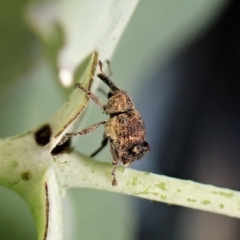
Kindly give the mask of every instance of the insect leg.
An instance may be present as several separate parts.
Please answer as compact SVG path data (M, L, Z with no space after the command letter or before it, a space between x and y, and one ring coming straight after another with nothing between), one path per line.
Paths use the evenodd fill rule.
M93 102L97 105L103 110L104 110L103 104L102 103L99 97L97 97L97 96L86 89L79 83L78 82L75 86L75 87L80 89L84 91Z
M108 141L108 138L105 134L103 137L102 143L101 141L101 146L89 156L93 157L95 156L107 145Z
M104 125L106 122L104 121L102 122L100 122L92 125L86 128L79 132L76 132L66 133L58 144L59 145L61 145L67 141L70 137L78 135L85 135L93 131L99 127L100 125Z
M113 166L112 173L111 173L113 177L112 184L112 186L117 186L118 182L117 184L116 173L116 172L118 165L119 162L117 154L115 150L112 146L110 146L110 150L113 158L113 163L112 161Z

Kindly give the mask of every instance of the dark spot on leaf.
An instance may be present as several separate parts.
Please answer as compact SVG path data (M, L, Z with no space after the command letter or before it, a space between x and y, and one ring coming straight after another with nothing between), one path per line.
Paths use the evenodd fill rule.
M43 126L35 132L35 136L34 136L36 141L38 145L43 146L44 146L49 143L51 136L52 132L51 131L50 125L48 124L47 124Z
M21 178L26 181L30 180L32 177L32 176L31 172L27 171L25 173L24 171L21 175Z
M56 145L55 149L54 147L52 151L51 150L51 155L55 156L54 155L62 154L68 152L69 152L71 143L71 142L69 138L66 142L61 145Z

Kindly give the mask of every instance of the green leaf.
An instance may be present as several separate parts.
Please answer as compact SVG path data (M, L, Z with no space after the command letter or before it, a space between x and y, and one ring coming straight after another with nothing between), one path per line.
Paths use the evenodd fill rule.
M1 34L0 41L0 70L1 68L0 77L0 88L3 89L8 86L19 80L21 75L26 72L36 58L37 49L37 42L33 34L29 29L24 21L23 15L26 7L30 0L21 0L17 1L11 0L2 0L0 3L0 14L1 18L0 25L0 30Z

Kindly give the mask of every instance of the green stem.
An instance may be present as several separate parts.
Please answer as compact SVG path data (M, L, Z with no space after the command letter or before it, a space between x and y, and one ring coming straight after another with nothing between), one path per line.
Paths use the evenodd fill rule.
M215 213L240 218L240 192L214 186L186 180L182 180L146 172L137 171L129 168L128 169L120 167L117 172L118 186L113 188L111 185L111 175L110 175L112 166L110 164L98 162L82 154L73 153L72 155L59 156L59 158L68 162L66 165L70 172L66 175L61 177L61 185L71 187L83 187L122 193L151 200L172 204Z

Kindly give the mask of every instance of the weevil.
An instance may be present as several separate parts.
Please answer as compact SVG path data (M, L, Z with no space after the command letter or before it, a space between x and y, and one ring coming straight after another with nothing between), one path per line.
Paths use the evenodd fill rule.
M108 101L104 106L99 97L88 90L82 87L80 83L76 83L76 88L78 88L85 92L91 100L101 108L105 114L109 115L109 120L100 122L92 125L78 132L66 133L61 140L58 145L60 145L67 141L70 137L78 135L85 135L95 130L101 125L105 125L105 134L100 147L90 156L94 158L107 144L109 140L110 144L110 151L113 159L112 180L112 186L117 186L116 170L119 162L128 167L133 162L141 158L150 151L149 143L146 140L146 133L144 121L139 113L136 109L133 102L126 91L122 90L113 83L108 76L105 75L102 69L102 62L99 61L100 72L97 76L110 88L108 95ZM111 73L110 66L109 68Z

